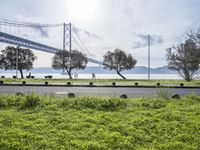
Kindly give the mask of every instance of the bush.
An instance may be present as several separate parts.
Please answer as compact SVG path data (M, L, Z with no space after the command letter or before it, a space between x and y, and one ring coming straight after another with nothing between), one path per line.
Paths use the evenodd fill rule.
M93 86L93 82L90 82L89 85L92 86Z
M117 83L113 82L112 85L115 86L116 84Z
M135 84L135 86L138 86L139 85L137 81Z
M24 102L22 106L25 108L34 108L40 105L41 104L41 100L39 95L34 94L29 94L31 95L27 95L25 98Z
M200 96L197 95L193 93L191 94L186 96L187 99L191 99L193 101L200 102Z
M184 85L185 84L181 83L180 86L183 87Z
M51 75L46 76L50 79L52 79L54 77Z
M0 108L3 108L13 106L18 106L16 107L20 106L23 100L23 96L19 95L21 96L6 95L1 95L0 98Z
M76 109L80 109L87 108L100 110L109 111L114 111L120 108L126 107L127 106L127 102L121 99L115 98L107 98L109 99L103 98L99 98L89 97L83 98L85 97L79 97L81 98L71 99L65 99L61 104L62 107L72 108Z

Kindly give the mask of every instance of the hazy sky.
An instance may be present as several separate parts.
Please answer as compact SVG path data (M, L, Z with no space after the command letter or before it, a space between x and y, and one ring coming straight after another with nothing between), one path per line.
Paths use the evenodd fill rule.
M188 29L197 30L200 26L200 0L1 0L0 5L0 18L26 22L41 23L47 23L52 24L56 23L71 22L78 28L83 41L95 58L102 59L103 54L108 50L113 51L116 47L126 51L127 53L131 53L138 61L137 65L139 66L143 65L147 66L147 35L150 34L152 38L151 41L151 66L156 67L166 65L165 56L167 48L184 40L184 34ZM34 51L38 58L34 65L38 67L47 66L51 66L51 59L52 55L44 52ZM60 34L60 37L56 36L49 38L45 38L51 43L57 42L58 48L62 48L62 35L61 31L59 32L55 29L56 34ZM0 43L1 50L6 45L1 43ZM76 44L74 43L74 48L76 48Z

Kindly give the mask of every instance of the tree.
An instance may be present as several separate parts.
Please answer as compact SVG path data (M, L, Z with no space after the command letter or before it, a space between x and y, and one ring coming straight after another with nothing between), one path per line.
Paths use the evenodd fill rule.
M186 33L186 37L191 40L199 46L200 46L200 29L196 32L195 32L191 30L187 32Z
M121 73L121 71L128 70L129 70L135 67L135 65L137 62L137 60L133 58L134 57L130 54L127 54L123 51L119 49L115 49L115 51L113 52L107 51L105 55L104 54L104 59L103 64L105 69L115 70L119 76L120 76L124 79L126 79Z
M10 46L6 47L6 49L1 51L3 53L0 56L0 67L1 69L10 70L15 70L16 68L16 53L18 49L18 69L21 75L21 78L23 78L23 70L29 70L33 68L33 63L36 59L36 57L33 52L29 49L17 48Z
M169 69L177 71L180 76L187 81L191 81L197 72L198 68L199 70L200 58L199 60L200 53L200 49L199 49L194 41L190 39L187 39L185 42L175 47L169 48L167 49L167 53L166 55L168 63L168 67Z
M86 56L82 53L76 50L72 50L71 53L69 51L63 50L61 50L57 52L56 53L52 60L52 67L57 70L65 69L66 70L68 74L70 79L72 79L71 72L74 69L85 69L86 66L88 61Z

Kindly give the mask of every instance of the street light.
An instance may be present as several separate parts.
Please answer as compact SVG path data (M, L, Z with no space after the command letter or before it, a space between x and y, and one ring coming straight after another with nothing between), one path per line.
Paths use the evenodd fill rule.
M148 36L148 80L150 80L150 38L151 38L149 33Z
M18 78L18 59L19 53L18 55L19 51L19 47L21 46L17 45L16 52L16 78Z

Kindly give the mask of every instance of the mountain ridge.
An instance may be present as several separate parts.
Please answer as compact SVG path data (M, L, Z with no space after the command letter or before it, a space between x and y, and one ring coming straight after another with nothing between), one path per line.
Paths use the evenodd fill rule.
M112 70L113 71L105 69L104 70L103 66L91 66L87 67L83 70L73 70L73 72L76 72L80 74L96 73L97 74L116 74L116 72ZM49 73L53 74L60 73L63 71L61 70L54 70L53 68L47 67L38 67L28 71L24 71L24 73L30 73L28 72L35 73ZM151 68L150 70L151 74L176 74L176 72L174 71L169 70L167 66L161 66L163 67ZM147 74L148 72L148 68L144 66L136 66L136 67L130 70L123 71L122 73L127 74ZM10 71L0 70L0 73L11 73L16 71L14 70Z

